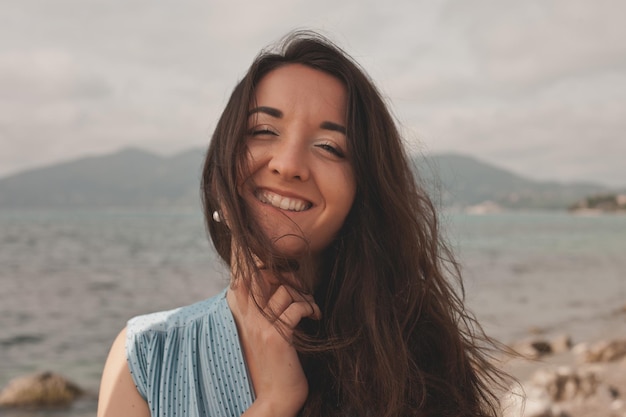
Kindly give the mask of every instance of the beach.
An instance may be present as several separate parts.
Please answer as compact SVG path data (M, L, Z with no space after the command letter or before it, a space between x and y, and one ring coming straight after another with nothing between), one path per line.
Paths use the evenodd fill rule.
M53 371L65 376L91 393L69 410L27 412L2 410L2 416L19 417L67 416L82 417L95 415L95 398L103 365L111 342L130 316L177 307L214 295L227 285L228 275L212 251L207 239L199 210L164 210L128 211L129 210L0 212L0 330L0 387L4 387L13 377L41 371ZM551 340L561 335L570 336L573 348L564 353L545 355L533 362L514 360L503 365L522 381L529 380L537 369L555 366L580 366L575 346L626 337L626 313L621 312L626 299L626 216L576 216L560 212L498 213L479 216L460 213L443 213L442 222L446 236L462 264L467 305L474 312L489 334L509 346L532 339ZM620 369L620 362L609 362L610 369ZM618 390L626 395L626 385Z

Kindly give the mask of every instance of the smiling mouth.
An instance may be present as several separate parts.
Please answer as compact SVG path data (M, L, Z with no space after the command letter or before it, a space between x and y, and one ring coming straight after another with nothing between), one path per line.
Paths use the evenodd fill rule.
M301 199L287 197L265 190L256 190L255 197L261 202L267 204L279 209L296 212L302 212L312 207L312 203Z

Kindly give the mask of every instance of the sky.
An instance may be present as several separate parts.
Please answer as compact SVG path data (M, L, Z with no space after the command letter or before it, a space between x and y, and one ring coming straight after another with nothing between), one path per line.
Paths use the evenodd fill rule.
M314 29L331 38L353 56L374 79L401 124L409 151L425 153L455 152L472 156L535 180L590 181L612 186L626 186L626 51L626 2L619 0L395 0L318 0L314 1L270 0L259 2L232 0L2 0L0 7L0 177L88 155L111 153L131 145L166 155L208 145L209 137L232 89L259 51L294 29Z

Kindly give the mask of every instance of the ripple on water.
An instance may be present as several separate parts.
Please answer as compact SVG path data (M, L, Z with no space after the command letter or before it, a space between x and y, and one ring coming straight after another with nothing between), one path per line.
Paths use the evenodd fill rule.
M14 336L3 339L0 339L0 346L7 348L24 345L31 344L38 344L42 342L46 339L45 336L38 334L19 334Z

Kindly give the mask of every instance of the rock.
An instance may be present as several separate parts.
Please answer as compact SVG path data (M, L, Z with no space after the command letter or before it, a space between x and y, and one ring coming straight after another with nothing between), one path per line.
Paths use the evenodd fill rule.
M563 334L555 337L551 340L540 338L533 338L521 341L512 346L513 350L522 356L528 359L537 359L550 354L568 352L572 347L572 341L570 336L566 334Z
M566 334L562 334L555 337L550 341L550 345L552 353L561 353L569 351L572 347L572 340L570 336Z
M596 393L598 382L594 373L590 371L578 370L568 367L561 367L555 370L553 369L541 369L535 372L531 381L533 385L542 389L549 395L552 401L558 402L571 400L577 398L587 398Z
M512 346L513 350L523 357L530 359L536 359L546 355L552 353L552 349L551 344L547 341L539 339L530 339L523 341L519 342Z
M61 407L68 406L76 399L84 393L82 389L59 374L47 372L23 376L13 379L9 383L0 393L0 406L7 407Z
M580 349L580 355L583 362L591 363L594 362L606 362L617 361L623 358L626 358L626 339L617 339L619 340L606 341L602 341L595 344L584 349Z
M513 345L519 350L521 345L532 351L534 342L550 340L552 350L558 353L560 343L563 348L569 345L569 352L538 360L526 361L516 359L510 363L513 374L523 381L523 391L515 397L511 391L503 400L503 406L507 407L503 414L504 417L562 417L566 416L577 417L626 417L626 368L625 339L617 340L609 340L602 342L580 343L572 347L568 336L562 336L552 339L545 336L536 336L521 344ZM525 394L526 396L526 410L522 407ZM567 367L558 367L564 363L569 363ZM533 352L537 357L540 353Z
M624 401L617 399L619 400L614 400L611 404L611 410L614 411L623 411L625 416L626 414L626 405L624 402Z
M580 358L584 356L584 355L589 349L589 344L584 342L582 343L577 344L571 348L572 352L576 356Z

